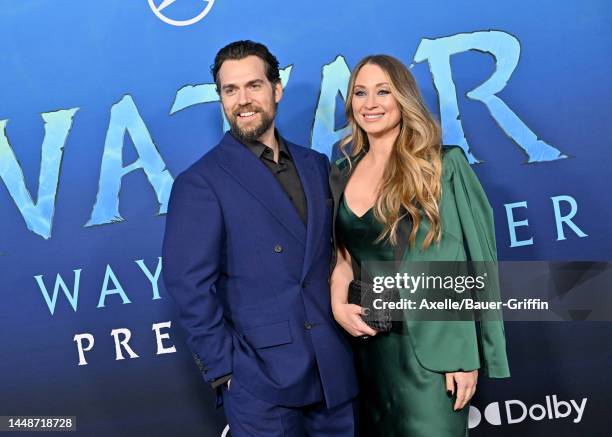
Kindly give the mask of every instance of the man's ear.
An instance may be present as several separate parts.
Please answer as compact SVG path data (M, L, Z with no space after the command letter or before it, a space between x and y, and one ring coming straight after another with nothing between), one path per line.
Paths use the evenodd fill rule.
M274 95L275 103L279 103L282 97L283 93L283 89L281 81L279 80L274 86Z

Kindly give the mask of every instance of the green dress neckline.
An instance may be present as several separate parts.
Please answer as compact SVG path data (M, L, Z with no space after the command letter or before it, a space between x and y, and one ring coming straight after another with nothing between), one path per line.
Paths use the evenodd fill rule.
M356 218L360 220L362 220L366 218L372 211L374 207L375 206L372 206L364 213L360 216L355 213L349 205L343 193L342 197L342 201L347 211Z

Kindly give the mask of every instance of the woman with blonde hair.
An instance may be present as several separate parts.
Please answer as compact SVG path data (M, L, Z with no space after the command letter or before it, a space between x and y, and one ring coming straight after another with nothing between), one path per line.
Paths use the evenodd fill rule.
M400 262L404 265L426 261L496 261L496 253L492 210L481 186L460 148L441 146L441 129L426 107L411 72L399 61L388 55L372 55L358 62L351 75L346 103L346 117L353 132L340 143L344 156L331 167L330 184L334 201L334 241L336 249L331 278L332 309L335 319L356 340L354 350L360 385L359 427L361 436L467 436L468 404L475 391L479 368L493 378L509 377L503 325L500 319L480 322L480 336L473 320L463 321L393 321L380 331L367 324L362 317L367 314L361 306L350 302L349 293L361 278L361 267L364 262Z

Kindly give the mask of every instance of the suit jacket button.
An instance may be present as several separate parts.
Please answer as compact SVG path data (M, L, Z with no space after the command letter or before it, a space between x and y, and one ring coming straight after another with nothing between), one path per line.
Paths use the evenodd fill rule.
M277 253L281 253L283 249L281 245L279 244L278 244L274 246L274 251Z
M312 328L312 324L308 322L306 322L305 321L304 326L306 330L310 330Z

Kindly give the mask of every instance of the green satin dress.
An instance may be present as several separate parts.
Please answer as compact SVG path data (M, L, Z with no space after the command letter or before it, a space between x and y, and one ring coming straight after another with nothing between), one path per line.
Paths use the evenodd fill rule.
M354 350L360 390L359 435L363 437L390 436L423 437L458 437L468 435L468 406L457 412L452 409L454 400L447 397L444 371L429 364L425 367L420 356L436 363L453 362L447 358L460 353L444 345L470 344L460 352L470 357L465 368L446 368L446 372L479 368L478 355L475 330L473 343L462 343L459 334L455 342L453 330L442 343L434 321L427 327L418 327L402 322L394 322L391 333L380 334L367 340L355 339ZM426 221L418 232L415 246L406 250L403 261L452 261L465 259L464 241L475 252L476 245L491 248L494 256L495 246L490 207L485 199L482 207L464 199L483 198L482 188L460 150L451 150L443 157L442 196L440 202L441 221L443 230L441 243L424 251L420 248L428 228ZM384 227L376 220L372 208L360 217L354 214L342 196L338 211L336 226L339 241L358 264L367 261L393 261L394 249L390 244L374 242ZM502 325L492 346L486 348L495 352L486 354L491 357L483 370L493 377L508 376ZM433 350L419 355L415 349L415 345ZM466 226L468 221L476 226ZM460 333L465 338L465 330Z

